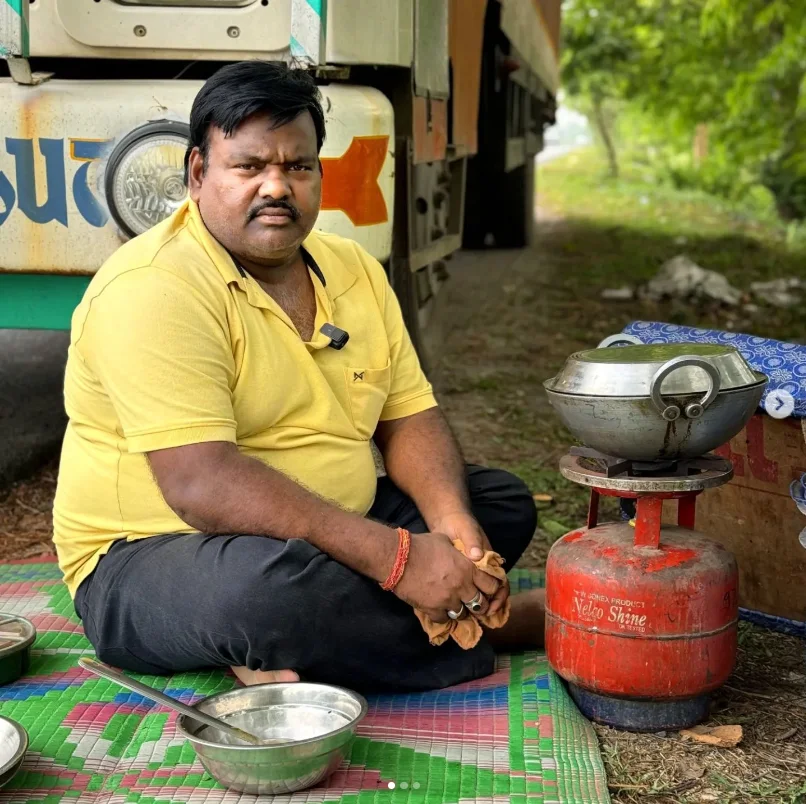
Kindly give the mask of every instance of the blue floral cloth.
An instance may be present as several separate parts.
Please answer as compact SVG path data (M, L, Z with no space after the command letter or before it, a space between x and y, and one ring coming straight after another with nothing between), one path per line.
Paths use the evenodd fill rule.
M654 344L689 342L723 344L737 348L753 369L766 375L769 380L762 403L771 390L780 389L788 391L795 398L794 418L806 418L806 346L738 333L696 328L659 322L636 321L625 327L624 332L638 337L643 343Z

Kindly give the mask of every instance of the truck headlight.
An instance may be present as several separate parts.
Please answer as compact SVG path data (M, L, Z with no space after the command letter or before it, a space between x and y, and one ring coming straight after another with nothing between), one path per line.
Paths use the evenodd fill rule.
M106 161L101 180L109 212L120 228L131 237L141 234L173 213L185 200L188 192L184 182L184 157L189 137L189 125L176 121L162 120L148 123L131 131L116 144Z

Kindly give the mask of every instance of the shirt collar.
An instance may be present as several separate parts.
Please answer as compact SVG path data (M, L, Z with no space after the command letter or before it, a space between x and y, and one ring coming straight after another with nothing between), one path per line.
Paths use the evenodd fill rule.
M228 284L235 283L246 293L246 284L229 252L211 235L204 223L197 205L192 199L188 199L185 213L187 217L189 227L193 235L205 250L222 277Z
M310 253L302 245L301 249L303 260L306 266L319 280L323 287L327 286L326 280L320 268ZM231 258L241 278L246 279L246 271L239 261L230 255Z
M343 259L342 255L336 255L327 241L327 237L314 230L308 236L303 243L303 249L318 267L329 298L334 301L354 285L358 277L351 265ZM308 264L312 271L317 273L312 264Z
M302 246L307 265L321 282L331 300L335 300L356 283L357 276L348 264L334 254L325 238L313 230L304 241ZM197 205L192 199L187 199L184 211L193 234L208 254L225 281L229 284L236 283L245 293L249 293L246 278L231 255L211 234L204 223ZM176 212L182 214L182 208Z

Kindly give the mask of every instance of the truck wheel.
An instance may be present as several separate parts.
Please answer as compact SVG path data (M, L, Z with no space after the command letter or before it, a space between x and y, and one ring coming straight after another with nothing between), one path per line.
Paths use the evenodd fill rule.
M392 258L387 266L390 283L398 299L405 324L424 371L428 371L434 367L436 356L438 352L439 326L437 322L431 321L426 326L418 289L417 277L409 269L405 262Z
M527 155L526 163L505 176L505 182L508 186L505 192L509 200L505 205L510 208L510 214L501 224L496 242L500 248L521 248L530 246L533 240L535 217L536 190L535 185L535 162L533 157Z
M505 139L502 124L499 132L490 132L479 153L468 161L463 243L463 248L478 249L491 246L497 248L522 248L531 244L533 238L535 199L535 161L533 156L527 154L525 163L507 172L504 166Z
M501 4L491 2L487 7L484 42L482 54L477 154L468 160L463 242L463 248L478 249L490 246L498 248L521 248L530 244L532 238L535 196L534 183L534 159L525 148L535 109L531 97L523 87L510 79L510 60L511 46L500 28ZM520 150L524 157L524 163L507 170L509 150L512 156Z

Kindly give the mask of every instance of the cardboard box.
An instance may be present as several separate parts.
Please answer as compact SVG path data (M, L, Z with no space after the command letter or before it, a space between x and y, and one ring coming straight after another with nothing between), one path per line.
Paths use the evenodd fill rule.
M735 477L730 483L716 489L704 491L697 499L696 529L719 541L737 557L740 579L740 606L796 621L806 621L806 551L798 538L806 526L806 519L790 496L789 484L806 472L806 420L792 419L777 420L758 412L737 437L716 452L734 463Z

